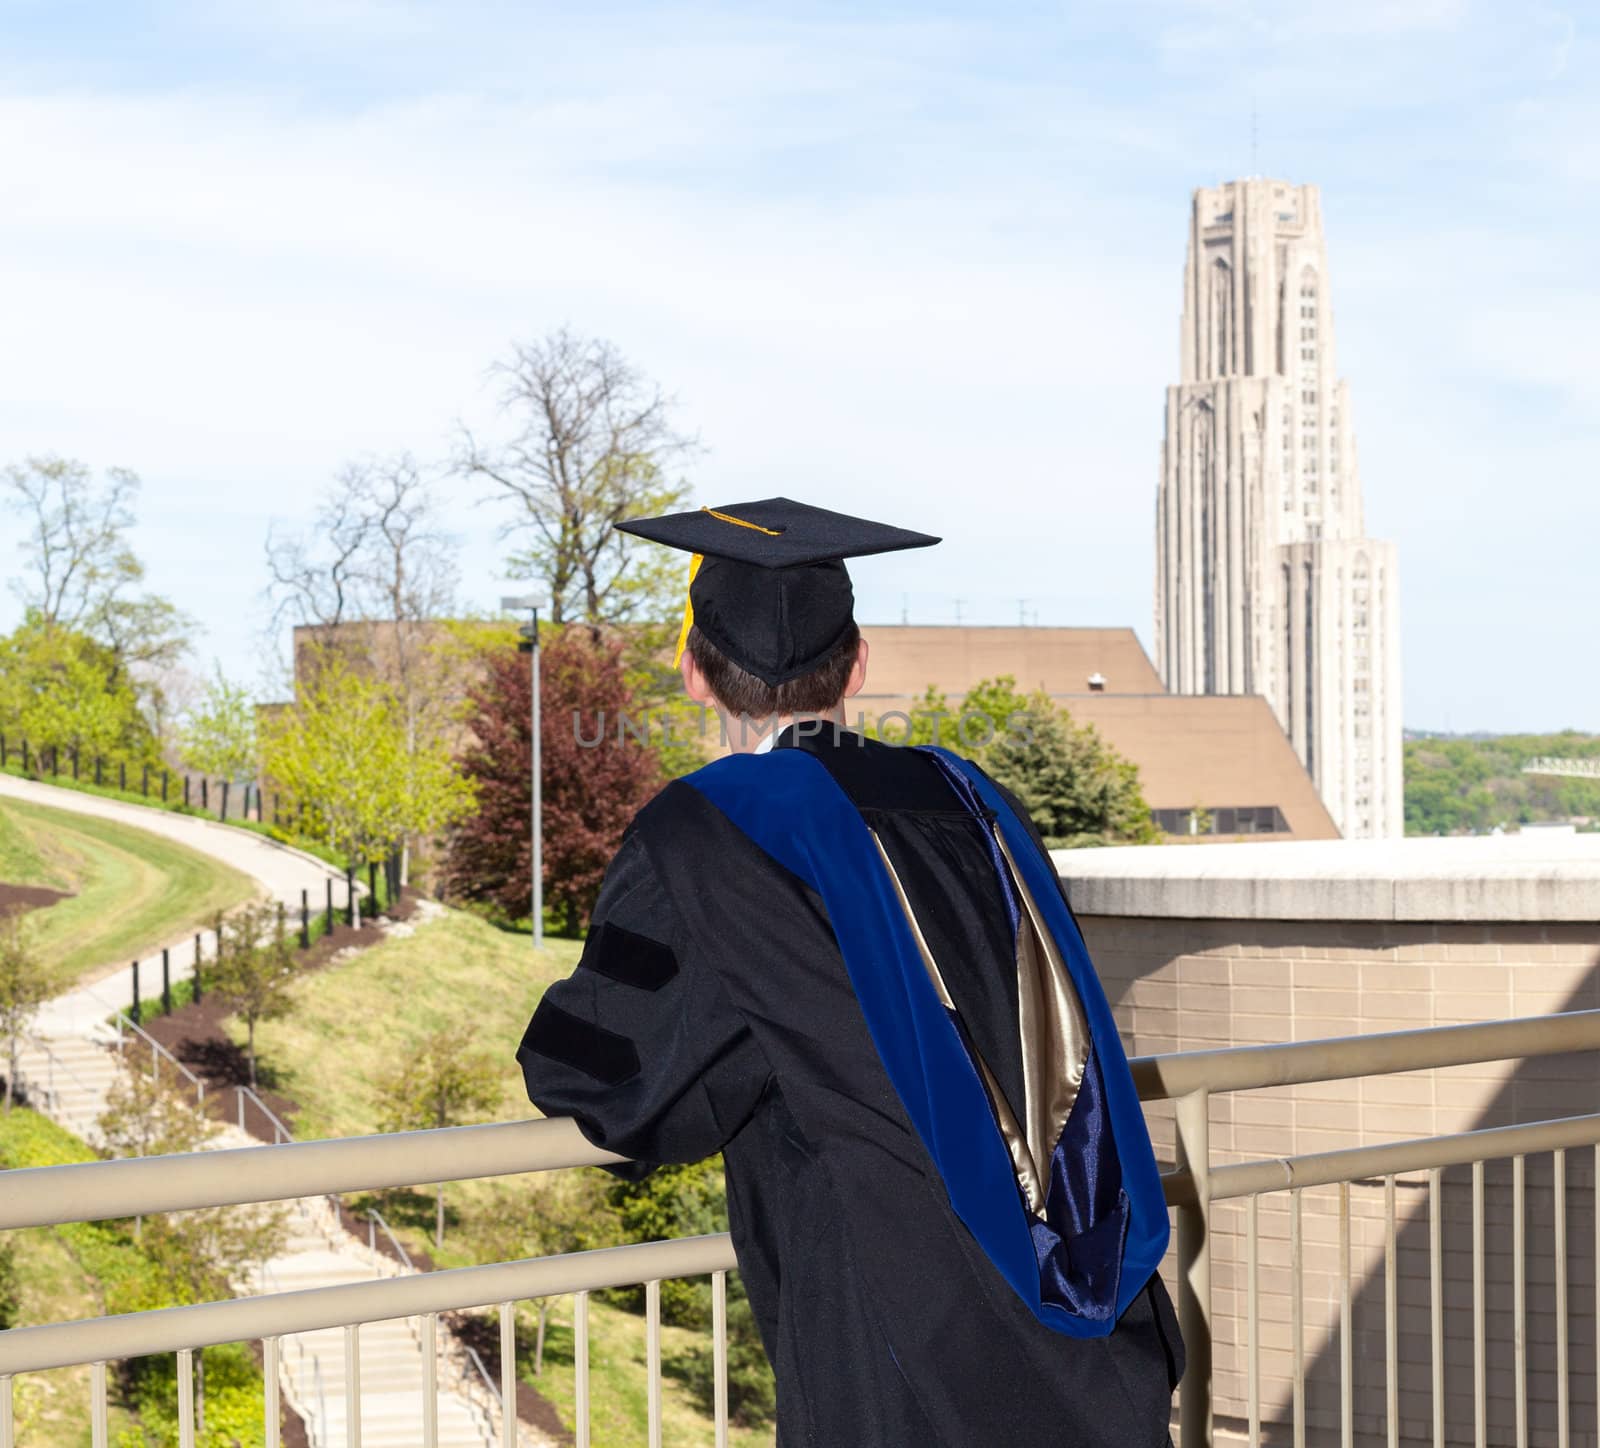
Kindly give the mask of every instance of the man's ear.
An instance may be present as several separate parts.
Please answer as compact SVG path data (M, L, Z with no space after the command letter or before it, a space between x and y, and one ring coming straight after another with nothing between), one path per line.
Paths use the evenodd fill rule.
M679 669L688 697L697 704L706 705L714 703L712 692L692 653L686 647L679 661Z
M859 639L856 656L847 680L842 697L847 698L859 692L866 682L869 648L865 636Z

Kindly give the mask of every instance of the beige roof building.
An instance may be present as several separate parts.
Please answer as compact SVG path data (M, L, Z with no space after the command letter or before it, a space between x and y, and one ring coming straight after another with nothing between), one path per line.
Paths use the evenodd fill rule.
M1210 816L1209 840L1266 834L1278 839L1330 839L1340 833L1266 699L1258 695L1169 695L1131 628L1071 628L874 625L863 627L870 649L867 687L854 703L869 716L910 709L931 684L955 704L979 680L1009 674L1023 690L1041 689L1080 722L1092 724L1117 752L1138 765L1144 794L1162 829L1175 837L1192 833L1191 812L1200 807Z

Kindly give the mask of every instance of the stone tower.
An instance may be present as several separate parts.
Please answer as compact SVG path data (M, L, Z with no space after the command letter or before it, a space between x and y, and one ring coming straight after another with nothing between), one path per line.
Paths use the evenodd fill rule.
M1184 693L1262 693L1269 701L1345 837L1399 836L1403 831L1397 571L1394 546L1365 537L1348 386L1337 377L1329 278L1317 187L1254 178L1194 192L1185 269L1180 382L1168 388L1156 528L1155 644L1158 668L1169 691ZM1210 807L1256 801L1197 801Z

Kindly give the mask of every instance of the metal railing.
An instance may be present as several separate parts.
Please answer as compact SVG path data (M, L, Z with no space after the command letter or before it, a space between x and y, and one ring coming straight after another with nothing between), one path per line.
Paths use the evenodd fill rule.
M1445 1169L1469 1165L1472 1171L1473 1437L1488 1443L1486 1163L1510 1159L1514 1286L1511 1344L1516 1443L1528 1444L1526 1160L1532 1153L1551 1153L1553 1174L1558 1445L1571 1443L1566 1153L1588 1146L1600 1157L1600 1114L1266 1160L1212 1165L1209 1100L1217 1094L1556 1055L1600 1049L1600 1010L1527 1020L1145 1058L1132 1063L1142 1098L1175 1104L1177 1162L1164 1184L1177 1218L1178 1305L1189 1359L1178 1402L1182 1448L1203 1448L1214 1441L1212 1386L1213 1205L1242 1200L1248 1215L1244 1263L1248 1439L1261 1442L1261 1203L1287 1193L1291 1308L1293 1442L1307 1442L1303 1192L1337 1188L1339 1441L1352 1445L1352 1193L1372 1182L1383 1193L1385 1427L1379 1436L1399 1444L1400 1361L1397 1324L1397 1177L1424 1175L1429 1225L1432 1442L1446 1443L1441 1184ZM574 1296L575 1437L579 1448L590 1448L589 1293L642 1283L646 1288L647 1442L659 1448L662 1430L660 1282L667 1278L711 1276L713 1285L714 1435L718 1448L727 1445L726 1274L736 1266L729 1237L720 1235L620 1247L12 1330L0 1336L0 1448L12 1448L11 1383L16 1374L85 1363L93 1365L95 1444L105 1443L105 1363L132 1355L193 1350L222 1342L261 1340L270 1365L284 1336L341 1326L346 1334L347 1448L360 1444L360 1325L400 1317L420 1317L432 1379L419 1404L423 1445L437 1442L438 1314L467 1308L498 1307L501 1331L500 1442L516 1443L514 1304L544 1298ZM614 1162L566 1121L525 1122L0 1172L0 1230L414 1185L424 1162L427 1180L460 1180ZM268 1411L267 1448L279 1445L274 1406ZM180 1418L180 1445L193 1445L192 1422ZM1600 1173L1596 1170L1596 1223L1600 1234ZM266 1387L275 1404L275 1372Z

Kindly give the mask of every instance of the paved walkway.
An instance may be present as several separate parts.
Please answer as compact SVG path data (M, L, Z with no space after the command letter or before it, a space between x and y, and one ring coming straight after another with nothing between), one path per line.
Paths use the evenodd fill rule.
M97 1121L118 1071L107 1016L131 1000L131 970L125 966L47 1003L18 1064L36 1099L58 1123L92 1144L98 1137ZM252 876L264 894L298 908L301 888L322 901L325 878L342 878L316 858L253 833L202 820L0 775L0 795L77 813L107 818L175 840ZM403 1319L364 1327L360 1334L363 1448L412 1448L420 1441L425 1364L418 1322ZM293 1290L355 1282L406 1270L358 1243L340 1225L327 1201L316 1199L291 1203L290 1236L285 1251L266 1266L265 1290ZM347 1440L343 1329L287 1337L283 1343L282 1388L305 1422L314 1448L336 1448ZM487 1390L470 1382L463 1353L440 1331L439 1445L443 1448L490 1448L499 1443L497 1415L492 1414ZM168 946L173 981L193 973L194 936ZM215 1147L256 1146L260 1143L229 1126L211 1144ZM147 998L160 984L158 950L154 971L140 981ZM200 943L208 960L215 953L214 935L203 931ZM150 1046L136 1039L129 1044L130 1057ZM545 1442L531 1433L524 1424L523 1442Z
M326 903L326 880L336 880L336 899L343 904L343 875L315 857L255 833L197 817L132 804L0 773L0 796L77 814L112 820L175 841L232 867L255 880L264 895L298 911L303 890L307 891L314 909ZM132 999L132 965L122 962L93 981L51 1001L38 1018L36 1029L46 1036L83 1034L105 1020L114 1008L126 1010ZM173 983L193 974L195 935L191 932L166 943ZM152 999L161 991L160 950L157 946L141 966L141 996ZM200 931L200 945L207 960L215 955L215 932Z

